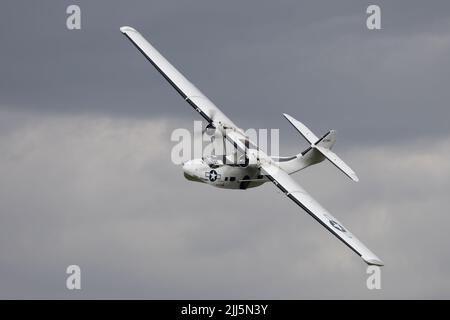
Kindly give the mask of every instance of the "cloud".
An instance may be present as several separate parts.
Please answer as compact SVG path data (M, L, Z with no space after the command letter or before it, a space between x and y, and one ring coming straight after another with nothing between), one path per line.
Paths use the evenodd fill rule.
M373 292L366 289L365 263L271 185L245 191L220 190L185 180L179 167L170 163L170 133L181 121L122 119L114 117L71 115L41 115L2 110L1 117L9 126L2 126L0 138L0 210L1 214L0 237L0 296L4 298L273 298L447 298L450 287L448 269L449 255L447 226L450 222L447 212L450 171L446 160L449 156L450 137L433 140L412 140L405 144L378 145L352 149L335 149L355 168L362 180L357 184L351 183L330 164L322 164L297 174L296 179L316 198L386 262L382 275L382 292ZM82 270L82 291L76 293L65 290L65 268L70 264L79 264Z
M82 31L68 31L65 27L65 2L44 1L35 4L6 1L0 12L2 46L0 100L0 297L83 298L444 298L450 297L448 213L450 131L448 126L449 38L448 1L424 7L421 1L382 1L382 31L372 32L365 28L365 5L356 1L264 2L214 2L199 0L188 4L167 0L126 3L107 1L79 1L82 11ZM124 24L135 26L240 127L279 128L283 153L297 153L305 143L280 115L284 111L303 121L318 134L333 127L340 132L335 150L353 167L362 180L354 185L331 165L324 163L295 175L297 180L384 261L381 291L367 291L365 265L357 256L270 185L243 192L217 189L185 180L179 167L170 163L170 132L177 127L193 128L187 119L199 119L117 29ZM68 292L65 288L66 266L76 263L82 267L82 292Z
M418 1L379 1L382 11L382 30L371 32L365 28L366 5L357 1L310 1L306 3L289 0L280 2L260 1L258 6L240 1L214 2L199 0L188 3L166 1L133 1L132 5L117 1L78 1L82 11L82 30L68 31L65 25L67 3L46 1L35 4L6 1L0 17L4 47L0 68L3 75L0 90L0 104L41 113L98 114L113 117L188 117L192 115L175 92L117 29L124 24L133 25L228 115L243 127L284 127L284 120L279 114L286 112L307 122L314 128L325 130L332 125L341 129L348 143L378 143L395 139L402 140L414 136L438 137L448 133L446 103L450 98L447 88L449 77L448 2L436 2L426 8Z

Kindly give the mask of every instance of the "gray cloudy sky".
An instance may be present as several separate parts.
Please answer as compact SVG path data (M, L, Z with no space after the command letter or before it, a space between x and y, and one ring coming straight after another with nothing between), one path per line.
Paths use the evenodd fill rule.
M450 3L446 1L200 1L6 1L0 12L0 298L375 298L450 298L450 236L449 232L450 146ZM294 176L301 184L387 263L382 270L382 291L366 290L366 267L363 261L270 185L244 192L216 189L184 180L181 169L170 162L172 130L179 127L191 128L198 117L118 30L121 25L133 25L241 127L279 128L283 153L297 153L306 145L280 114L286 112L306 123L319 134L333 127L339 132L336 150L356 170L362 181L355 185L326 162ZM82 269L82 291L73 293L65 289L65 267L77 263ZM374 2L382 7L382 31L370 31L365 28L365 9ZM67 5L79 3L82 13L82 30L69 32L65 26Z

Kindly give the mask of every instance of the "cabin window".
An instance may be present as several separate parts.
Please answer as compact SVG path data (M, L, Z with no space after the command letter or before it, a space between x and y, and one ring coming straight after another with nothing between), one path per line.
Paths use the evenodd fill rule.
M230 181L235 181L237 179L234 177L230 177Z
M228 181L228 177L225 177L225 181Z

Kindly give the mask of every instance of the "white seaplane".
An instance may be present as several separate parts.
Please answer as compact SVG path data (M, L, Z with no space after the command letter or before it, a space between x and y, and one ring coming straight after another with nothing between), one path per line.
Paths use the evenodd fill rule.
M219 108L188 80L170 63L137 31L133 27L125 26L120 28L121 32L125 35L194 110L198 112L208 123L205 130L217 132L239 152L240 156L224 154L222 157L213 155L188 161L183 164L184 175L189 180L201 182L217 187L231 189L245 189L259 186L270 181L288 197L362 258L367 264L372 265L382 266L383 262L361 242L345 227L305 191L290 175L307 167L327 159L345 174L355 182L358 178L353 170L331 150L336 140L336 132L331 130L319 138L303 124L289 115L283 114L286 118L310 144L308 148L299 154L289 157L270 157L265 153L246 136L242 129L238 128Z

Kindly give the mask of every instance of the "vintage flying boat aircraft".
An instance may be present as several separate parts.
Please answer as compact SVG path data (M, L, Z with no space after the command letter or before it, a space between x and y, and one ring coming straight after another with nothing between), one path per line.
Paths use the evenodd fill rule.
M303 124L287 114L283 114L286 118L310 144L306 150L292 157L282 157L272 158L259 149L220 109L189 81L171 64L137 31L133 27L124 26L119 29L175 89L191 107L199 113L208 123L206 130L217 132L240 152L240 161L234 161L227 156L209 156L188 161L183 164L184 176L190 180L206 183L216 187L234 189L245 189L259 186L266 182L271 182L293 201L362 258L367 264L372 265L382 266L383 262L361 242L345 227L315 200L296 182L289 175L326 159L354 181L359 181L355 172L331 150L336 140L336 132L331 130L319 138ZM231 157L237 159L236 153Z

